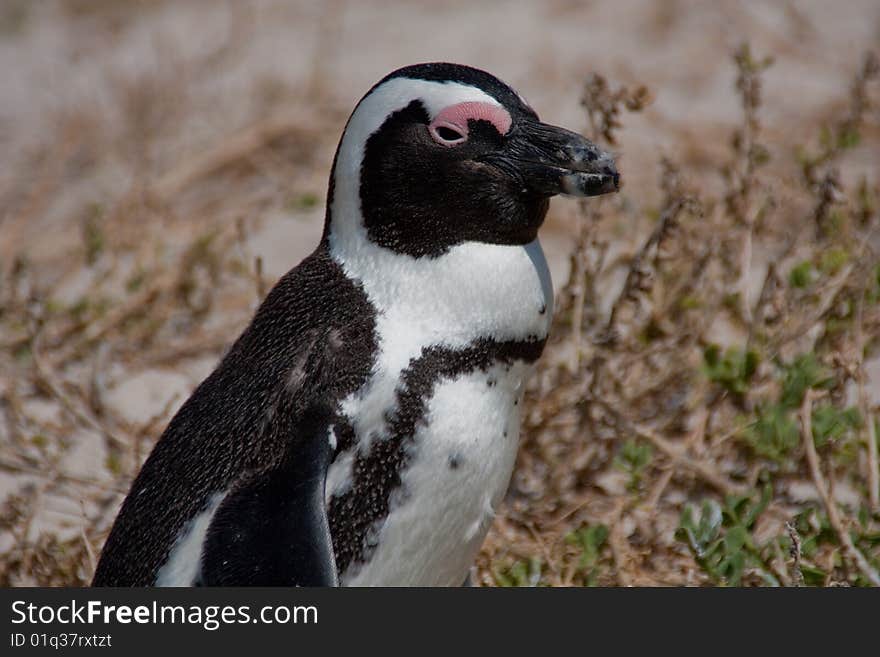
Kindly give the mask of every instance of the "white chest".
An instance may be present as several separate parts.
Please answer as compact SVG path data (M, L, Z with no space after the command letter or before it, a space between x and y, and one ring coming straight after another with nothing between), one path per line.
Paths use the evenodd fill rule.
M376 547L365 562L352 565L340 578L346 585L461 585L480 547L509 482L518 448L520 398L531 366L519 360L508 360L450 374L437 374L424 401L424 415L410 438L400 487L390 499L388 514L373 528ZM452 350L466 349L482 338L500 342L531 342L546 339L552 310L552 285L539 242L522 247L465 244L434 260L418 260L381 251L361 242L355 252L340 247L335 253L349 276L359 279L378 313L376 325L380 345L370 382L341 404L358 437L357 446L338 457L328 472L326 491L328 501L351 490L355 455L368 453L374 440L388 439L388 417L398 410L400 385L406 373L432 345Z

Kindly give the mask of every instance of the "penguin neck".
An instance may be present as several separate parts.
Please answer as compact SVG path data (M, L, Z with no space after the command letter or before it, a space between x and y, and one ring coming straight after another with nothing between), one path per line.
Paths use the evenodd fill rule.
M538 239L526 245L499 245L465 241L436 257L416 257L394 251L371 241L355 207L345 204L338 194L331 207L326 242L331 258L340 265L347 276L361 285L380 316L380 324L392 325L397 335L404 326L406 333L422 343L464 346L480 338L489 338L499 341L530 341L546 339L552 313L553 293L549 270ZM342 211L353 212L343 221L332 221Z

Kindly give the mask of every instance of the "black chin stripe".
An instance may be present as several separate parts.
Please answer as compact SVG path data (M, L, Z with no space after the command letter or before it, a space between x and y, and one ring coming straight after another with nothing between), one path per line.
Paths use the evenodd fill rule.
M330 499L329 520L338 570L341 575L352 565L367 561L378 544L378 535L381 523L388 514L393 493L405 497L408 492L401 487L401 476L408 466L415 434L424 421L428 403L437 384L478 370L485 371L495 364L512 364L517 361L531 363L540 358L545 342L535 337L529 340L499 342L489 338L481 338L462 350L438 346L423 349L419 357L412 360L402 374L395 409L386 417L388 429L387 435L372 437L370 452L365 456L358 454L353 465L351 488L344 495Z

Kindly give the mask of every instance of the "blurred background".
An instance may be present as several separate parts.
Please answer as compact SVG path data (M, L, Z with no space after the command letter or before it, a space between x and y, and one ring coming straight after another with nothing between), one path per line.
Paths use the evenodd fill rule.
M313 250L321 234L328 171L345 121L358 99L388 71L415 62L447 60L484 68L516 87L546 121L586 133L617 153L625 187L616 197L586 204L555 198L542 236L558 296L555 334L529 393L521 458L508 496L474 572L480 585L880 585L880 512L876 424L880 393L880 279L878 199L880 143L880 5L872 1L732 2L563 0L500 2L208 0L0 0L0 544L0 585L85 585L123 494L170 417L240 332L273 281Z

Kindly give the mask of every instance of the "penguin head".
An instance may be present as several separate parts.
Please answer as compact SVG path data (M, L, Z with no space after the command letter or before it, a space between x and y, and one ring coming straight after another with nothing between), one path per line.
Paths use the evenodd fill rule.
M348 241L367 238L372 244L415 257L435 257L466 241L510 245L532 243L547 212L550 197L555 195L592 196L617 191L620 179L612 157L579 134L541 122L533 109L510 87L487 72L461 65L432 63L405 67L386 76L363 97L349 119L338 148L331 177L325 238Z

